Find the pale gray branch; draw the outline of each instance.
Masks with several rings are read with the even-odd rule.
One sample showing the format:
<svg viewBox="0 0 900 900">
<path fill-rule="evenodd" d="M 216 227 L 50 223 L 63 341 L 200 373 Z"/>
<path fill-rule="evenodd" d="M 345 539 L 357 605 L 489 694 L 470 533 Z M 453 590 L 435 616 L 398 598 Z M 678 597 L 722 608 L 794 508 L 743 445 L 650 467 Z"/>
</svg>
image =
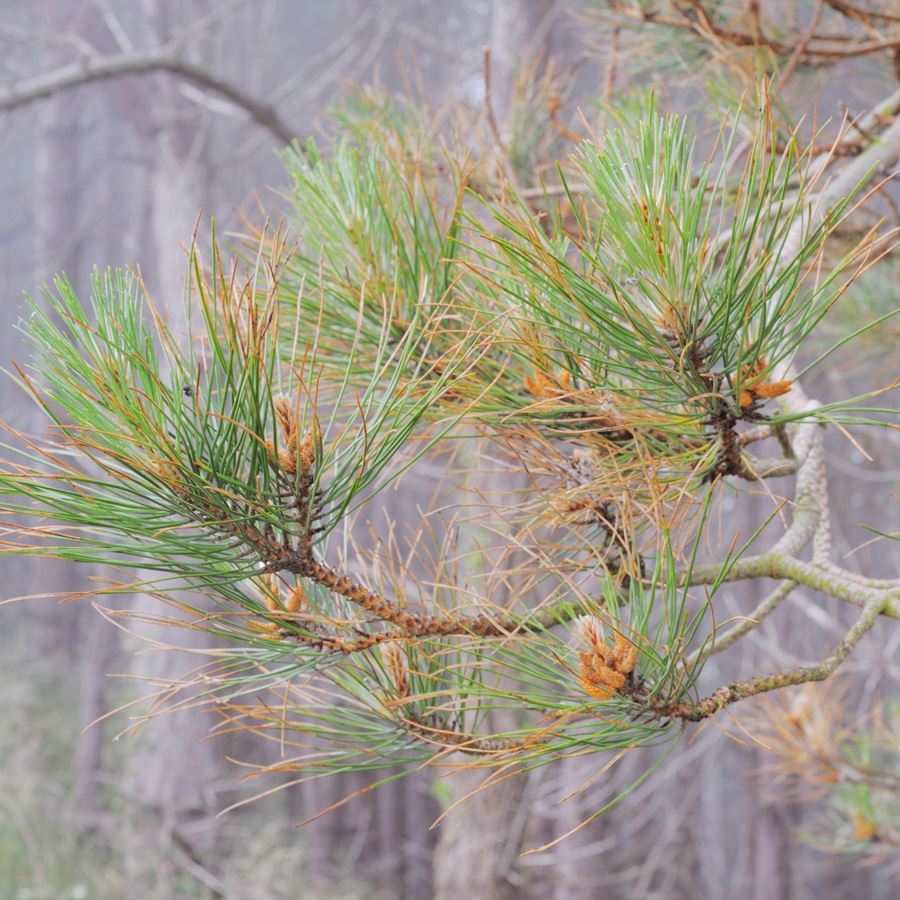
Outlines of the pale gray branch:
<svg viewBox="0 0 900 900">
<path fill-rule="evenodd" d="M 900 115 L 879 135 L 873 138 L 870 146 L 856 157 L 852 159 L 841 167 L 840 171 L 821 192 L 817 206 L 816 220 L 821 221 L 828 209 L 843 198 L 852 194 L 862 182 L 879 174 L 883 174 L 900 158 Z"/>
<path fill-rule="evenodd" d="M 732 563 L 723 578 L 721 563 L 698 566 L 682 579 L 693 585 L 716 584 L 721 582 L 767 577 L 802 585 L 860 607 L 870 603 L 880 603 L 881 614 L 900 619 L 900 582 L 867 582 L 833 564 L 830 559 L 830 533 L 828 529 L 828 497 L 823 445 L 824 425 L 807 422 L 797 428 L 795 451 L 799 460 L 791 524 L 770 550 L 758 555 L 742 557 Z M 814 549 L 813 563 L 803 561 L 797 557 L 812 541 Z M 798 398 L 793 402 L 808 408 L 810 404 L 798 386 Z M 734 640 L 753 627 L 755 623 L 744 623 Z M 764 600 L 763 611 L 772 611 Z M 750 617 L 757 618 L 758 608 Z"/>
<path fill-rule="evenodd" d="M 714 564 L 695 567 L 688 580 L 691 585 L 712 584 L 722 581 L 734 581 L 765 577 L 791 580 L 827 595 L 861 607 L 871 600 L 884 601 L 881 612 L 889 617 L 900 619 L 900 582 L 896 582 L 889 588 L 877 588 L 859 583 L 851 574 L 834 568 L 823 568 L 782 552 L 770 551 L 766 553 L 741 558 L 731 566 L 723 579 L 721 575 L 722 564 Z"/>
<path fill-rule="evenodd" d="M 796 583 L 791 581 L 783 581 L 765 598 L 758 605 L 750 614 L 731 628 L 720 637 L 715 637 L 706 649 L 696 651 L 687 661 L 688 666 L 695 664 L 699 660 L 705 660 L 731 646 L 738 640 L 760 624 L 766 617 L 770 615 L 791 592 L 796 587 Z"/>
</svg>

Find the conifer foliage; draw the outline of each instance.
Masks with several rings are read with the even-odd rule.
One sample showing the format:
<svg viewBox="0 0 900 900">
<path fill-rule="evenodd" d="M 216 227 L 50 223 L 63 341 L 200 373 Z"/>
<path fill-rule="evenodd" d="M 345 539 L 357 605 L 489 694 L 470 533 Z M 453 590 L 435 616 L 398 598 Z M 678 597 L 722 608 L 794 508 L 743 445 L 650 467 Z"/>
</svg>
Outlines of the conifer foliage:
<svg viewBox="0 0 900 900">
<path fill-rule="evenodd" d="M 869 172 L 836 200 L 824 192 L 822 143 L 783 130 L 763 93 L 751 112 L 736 110 L 713 140 L 698 138 L 696 122 L 660 111 L 653 100 L 607 112 L 615 124 L 560 156 L 552 176 L 524 190 L 506 155 L 459 110 L 434 118 L 391 98 L 364 93 L 335 117 L 342 133 L 328 152 L 296 144 L 284 153 L 293 212 L 288 232 L 264 228 L 225 257 L 218 244 L 190 249 L 185 334 L 168 325 L 132 270 L 97 271 L 87 303 L 64 277 L 31 301 L 22 325 L 33 355 L 12 373 L 51 423 L 44 438 L 9 431 L 0 478 L 8 552 L 119 565 L 125 580 L 92 593 L 148 593 L 166 599 L 180 625 L 215 633 L 221 646 L 197 680 L 226 727 L 253 730 L 291 749 L 277 766 L 304 778 L 357 770 L 382 779 L 431 761 L 521 771 L 572 755 L 673 743 L 690 723 L 752 695 L 828 677 L 871 627 L 900 615 L 900 585 L 866 582 L 836 567 L 828 558 L 822 439 L 825 428 L 885 425 L 880 382 L 866 396 L 809 401 L 802 382 L 831 353 L 803 354 L 810 336 L 841 295 L 884 252 L 884 235 L 872 233 L 850 248 L 829 238 L 855 207 Z M 494 511 L 527 564 L 459 548 L 467 531 L 484 534 L 477 517 L 445 519 L 426 510 L 413 552 L 358 553 L 359 522 L 377 494 L 420 466 L 443 466 L 451 482 L 473 448 L 527 480 Z M 703 668 L 711 655 L 734 644 L 800 583 L 860 607 L 858 622 L 819 663 L 720 685 L 708 684 Z M 712 509 L 729 484 L 787 478 L 793 492 L 778 536 L 780 506 L 757 528 L 706 561 Z M 715 618 L 716 592 L 726 580 L 779 578 L 777 593 L 743 623 L 721 626 Z M 751 451 L 767 439 L 779 455 L 762 459 Z"/>
</svg>

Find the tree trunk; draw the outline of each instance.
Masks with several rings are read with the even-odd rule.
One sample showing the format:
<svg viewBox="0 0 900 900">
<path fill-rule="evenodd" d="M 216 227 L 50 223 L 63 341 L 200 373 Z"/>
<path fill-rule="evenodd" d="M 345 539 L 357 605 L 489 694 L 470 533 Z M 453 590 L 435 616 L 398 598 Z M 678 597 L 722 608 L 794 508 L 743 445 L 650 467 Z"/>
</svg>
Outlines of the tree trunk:
<svg viewBox="0 0 900 900">
<path fill-rule="evenodd" d="M 89 289 L 89 267 L 86 261 L 84 230 L 82 226 L 84 193 L 82 181 L 91 161 L 82 159 L 82 116 L 70 97 L 51 97 L 36 110 L 34 214 L 34 285 L 45 283 L 58 272 L 65 272 L 82 297 Z M 42 617 L 44 629 L 50 636 L 48 650 L 57 660 L 57 665 L 75 671 L 80 679 L 81 695 L 80 721 L 85 727 L 106 712 L 105 684 L 118 648 L 118 630 L 95 613 L 87 601 L 61 607 L 51 602 L 26 607 Z M 94 828 L 103 809 L 99 789 L 105 731 L 102 724 L 85 732 L 74 748 L 75 796 L 81 824 Z M 25 565 L 33 574 L 28 590 L 64 593 L 86 582 L 87 573 L 70 563 L 25 560 Z M 34 407 L 17 422 L 34 417 L 37 411 Z M 69 17 L 63 16 L 64 22 L 53 22 L 58 27 L 65 28 Z M 28 432 L 36 429 L 23 425 Z"/>
<path fill-rule="evenodd" d="M 523 896 L 515 884 L 515 867 L 521 848 L 522 832 L 520 810 L 525 798 L 526 776 L 518 776 L 501 782 L 463 801 L 442 822 L 434 859 L 435 900 L 458 900 L 463 897 L 496 900 Z M 495 0 L 491 7 L 491 106 L 502 130 L 507 130 L 510 124 L 509 107 L 513 94 L 513 80 L 518 70 L 543 59 L 548 52 L 554 0 Z M 488 770 L 459 771 L 445 781 L 454 803 L 478 788 L 488 774 Z M 488 493 L 496 489 L 495 483 L 487 487 Z"/>
<path fill-rule="evenodd" d="M 199 708 L 181 712 L 160 714 L 145 726 L 138 737 L 131 763 L 129 792 L 138 802 L 131 835 L 130 868 L 135 878 L 155 878 L 154 889 L 166 891 L 172 887 L 185 853 L 193 859 L 203 859 L 205 868 L 216 869 L 214 850 L 220 823 L 215 820 L 216 804 L 210 788 L 221 772 L 223 747 L 207 738 L 215 719 Z M 200 202 L 188 188 L 189 176 L 161 140 L 149 186 L 153 199 L 152 226 L 158 266 L 148 279 L 174 333 L 178 334 L 182 314 L 183 280 L 188 267 L 180 243 L 189 239 Z M 146 654 L 143 646 L 132 643 L 134 674 L 151 685 L 165 685 L 186 678 L 203 660 L 190 653 L 167 649 Z M 207 635 L 179 628 L 139 624 L 134 628 L 142 637 L 190 649 L 202 649 L 211 646 Z M 135 598 L 135 605 L 152 616 L 169 617 L 174 614 L 163 602 L 146 597 Z M 142 864 L 145 855 L 171 863 L 165 872 L 146 873 Z"/>
<path fill-rule="evenodd" d="M 531 66 L 540 66 L 545 61 L 551 45 L 551 36 L 556 4 L 551 0 L 494 0 L 491 6 L 491 24 L 490 29 L 492 109 L 502 130 L 507 132 L 510 126 L 509 115 L 516 75 Z"/>
<path fill-rule="evenodd" d="M 469 797 L 449 813 L 442 822 L 438 846 L 435 852 L 435 900 L 460 900 L 466 898 L 489 900 L 514 900 L 522 895 L 513 880 L 515 865 L 521 851 L 521 829 L 514 827 L 528 811 L 521 808 L 526 801 L 526 775 L 520 775 L 492 785 Z M 449 777 L 446 781 L 455 801 L 477 790 L 489 773 L 484 770 L 462 770 Z"/>
<path fill-rule="evenodd" d="M 137 802 L 131 822 L 128 865 L 134 884 L 143 890 L 175 893 L 175 885 L 185 869 L 198 871 L 197 865 L 214 875 L 220 862 L 217 845 L 222 823 L 215 818 L 218 807 L 212 785 L 221 777 L 225 749 L 221 743 L 207 739 L 217 719 L 200 708 L 172 713 L 162 711 L 142 728 L 130 760 L 129 793 Z M 150 197 L 148 232 L 140 243 L 156 264 L 143 272 L 150 292 L 176 338 L 183 336 L 185 285 L 189 265 L 184 248 L 190 241 L 198 215 L 206 199 L 197 188 L 208 162 L 205 139 L 197 136 L 204 123 L 202 117 L 184 118 L 178 115 L 183 103 L 175 85 L 160 78 L 157 88 L 169 102 L 173 118 L 156 133 L 151 167 L 146 184 Z M 152 687 L 176 683 L 187 678 L 205 660 L 191 652 L 212 646 L 209 635 L 188 629 L 139 623 L 134 629 L 143 637 L 186 649 L 187 653 L 169 649 L 147 653 L 139 643 L 131 647 L 136 652 L 132 672 Z M 145 596 L 135 599 L 135 605 L 152 616 L 173 617 L 173 611 L 162 602 Z M 159 41 L 171 38 L 165 0 L 153 0 Z M 147 872 L 144 859 L 166 860 L 165 870 Z M 175 702 L 183 701 L 186 695 L 180 692 Z M 201 141 L 199 152 L 193 142 Z"/>
</svg>

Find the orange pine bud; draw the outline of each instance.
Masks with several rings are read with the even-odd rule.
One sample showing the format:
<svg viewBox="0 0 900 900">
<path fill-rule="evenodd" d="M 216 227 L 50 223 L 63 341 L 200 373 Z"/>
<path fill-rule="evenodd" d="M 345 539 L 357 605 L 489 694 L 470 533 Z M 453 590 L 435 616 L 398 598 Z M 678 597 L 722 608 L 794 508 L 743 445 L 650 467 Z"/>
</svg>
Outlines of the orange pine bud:
<svg viewBox="0 0 900 900">
<path fill-rule="evenodd" d="M 615 654 L 614 661 L 615 667 L 618 671 L 629 675 L 635 668 L 637 660 L 637 648 L 634 643 L 627 638 L 622 633 L 617 631 L 615 639 Z"/>
<path fill-rule="evenodd" d="M 581 638 L 588 650 L 589 654 L 593 654 L 599 657 L 604 665 L 612 661 L 614 654 L 613 650 L 604 643 L 602 637 L 602 625 L 599 619 L 591 615 L 584 615 L 577 618 L 574 623 Z"/>
<path fill-rule="evenodd" d="M 610 688 L 614 693 L 624 686 L 627 677 L 622 673 L 609 666 L 598 664 L 597 660 L 593 660 L 593 665 L 594 683 Z"/>
<path fill-rule="evenodd" d="M 277 577 L 274 573 L 262 574 L 261 579 L 268 590 L 263 590 L 263 599 L 268 609 L 274 611 L 280 608 L 280 584 Z"/>
<path fill-rule="evenodd" d="M 550 381 L 544 373 L 536 371 L 533 377 L 526 375 L 524 378 L 524 383 L 526 390 L 534 396 L 540 398 L 545 398 L 549 396 L 548 389 Z"/>
<path fill-rule="evenodd" d="M 594 616 L 586 615 L 578 618 L 573 624 L 587 648 L 586 652 L 579 652 L 580 672 L 579 682 L 582 688 L 588 695 L 597 699 L 607 699 L 623 688 L 634 670 L 637 662 L 637 649 L 634 643 L 617 629 L 615 633 L 615 644 L 614 649 L 601 640 L 601 621 Z"/>
<path fill-rule="evenodd" d="M 298 580 L 291 591 L 284 605 L 286 612 L 293 613 L 306 608 L 307 604 L 307 598 L 302 583 Z"/>
<path fill-rule="evenodd" d="M 595 684 L 595 677 L 589 654 L 580 654 L 580 670 L 581 676 L 579 680 L 582 688 L 588 695 L 596 699 L 601 700 L 608 699 L 614 692 L 607 686 Z"/>
<path fill-rule="evenodd" d="M 381 655 L 387 669 L 391 676 L 397 697 L 409 696 L 409 684 L 407 662 L 407 654 L 405 649 L 398 641 L 390 641 L 381 645 L 380 649 Z"/>
<path fill-rule="evenodd" d="M 295 430 L 295 422 L 292 408 L 289 399 L 283 395 L 277 395 L 273 400 L 273 407 L 278 418 L 283 432 L 286 437 L 290 436 Z"/>
<path fill-rule="evenodd" d="M 278 463 L 280 468 L 287 474 L 292 475 L 296 473 L 296 455 L 285 449 L 279 449 L 278 454 Z"/>
<path fill-rule="evenodd" d="M 752 388 L 753 393 L 762 398 L 773 398 L 784 395 L 790 391 L 793 383 L 789 380 L 781 380 L 783 381 L 771 382 L 758 385 Z"/>
<path fill-rule="evenodd" d="M 310 472 L 314 465 L 315 461 L 317 434 L 317 425 L 315 420 L 307 429 L 298 447 L 297 455 L 300 465 L 301 473 L 305 474 Z"/>
<path fill-rule="evenodd" d="M 594 685 L 589 681 L 581 678 L 580 682 L 581 686 L 585 693 L 597 700 L 603 700 L 608 699 L 612 696 L 614 692 L 607 688 Z"/>
<path fill-rule="evenodd" d="M 877 834 L 875 825 L 870 819 L 860 812 L 854 813 L 854 824 L 853 839 L 859 841 L 869 841 Z"/>
<path fill-rule="evenodd" d="M 535 371 L 533 376 L 525 375 L 523 379 L 524 386 L 529 393 L 541 399 L 550 399 L 558 397 L 571 387 L 572 377 L 568 370 L 560 369 L 554 379 L 541 371 Z"/>
</svg>

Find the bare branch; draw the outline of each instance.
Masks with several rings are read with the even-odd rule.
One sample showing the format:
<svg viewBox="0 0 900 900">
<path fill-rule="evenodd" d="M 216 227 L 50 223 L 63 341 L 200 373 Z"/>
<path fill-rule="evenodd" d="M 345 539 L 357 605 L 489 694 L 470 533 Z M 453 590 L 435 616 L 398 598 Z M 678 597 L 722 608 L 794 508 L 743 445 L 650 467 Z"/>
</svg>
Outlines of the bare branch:
<svg viewBox="0 0 900 900">
<path fill-rule="evenodd" d="M 833 564 L 830 558 L 830 531 L 828 519 L 828 493 L 824 458 L 823 425 L 806 423 L 797 428 L 796 449 L 784 436 L 783 443 L 795 457 L 784 462 L 794 464 L 799 460 L 791 526 L 767 553 L 737 559 L 722 578 L 722 563 L 694 567 L 689 580 L 692 585 L 709 584 L 763 577 L 785 579 L 861 607 L 882 599 L 881 613 L 893 618 L 900 618 L 900 582 L 869 582 Z M 801 560 L 798 556 L 812 541 L 814 550 L 812 564 Z M 796 404 L 807 407 L 811 404 L 798 386 Z M 768 609 L 765 600 L 761 607 Z"/>
<path fill-rule="evenodd" d="M 289 143 L 295 136 L 293 129 L 282 119 L 274 108 L 249 95 L 233 83 L 203 67 L 177 56 L 169 46 L 159 49 L 85 58 L 47 73 L 32 77 L 0 90 L 0 112 L 9 112 L 48 97 L 89 83 L 121 77 L 165 72 L 187 81 L 197 87 L 219 95 L 241 109 L 257 124 L 268 131 L 281 143 Z"/>
<path fill-rule="evenodd" d="M 742 460 L 743 465 L 739 471 L 734 473 L 746 480 L 761 480 L 792 475 L 797 472 L 797 461 L 790 459 L 773 458 L 757 459 L 745 456 Z"/>
</svg>

